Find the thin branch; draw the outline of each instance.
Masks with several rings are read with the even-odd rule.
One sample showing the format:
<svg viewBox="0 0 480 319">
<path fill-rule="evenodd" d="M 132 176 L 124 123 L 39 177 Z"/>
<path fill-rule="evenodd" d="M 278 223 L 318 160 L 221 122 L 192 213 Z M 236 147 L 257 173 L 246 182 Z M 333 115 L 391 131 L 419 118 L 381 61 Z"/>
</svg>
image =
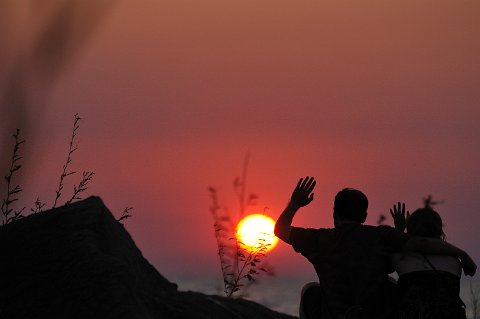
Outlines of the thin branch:
<svg viewBox="0 0 480 319">
<path fill-rule="evenodd" d="M 438 201 L 434 201 L 432 195 L 428 195 L 428 196 L 423 198 L 423 203 L 425 208 L 432 208 L 437 205 L 439 204 L 443 204 L 445 202 L 442 200 Z"/>
<path fill-rule="evenodd" d="M 120 217 L 120 218 L 117 219 L 118 222 L 122 222 L 121 221 L 129 218 L 132 217 L 131 210 L 133 210 L 133 207 L 126 207 L 122 213 Z"/>
<path fill-rule="evenodd" d="M 67 170 L 72 161 L 72 154 L 77 150 L 78 146 L 76 141 L 77 131 L 79 127 L 79 121 L 82 119 L 78 116 L 78 112 L 74 116 L 74 120 L 72 132 L 71 137 L 69 144 L 69 148 L 68 152 L 67 159 L 63 167 L 62 174 L 61 172 L 59 183 L 56 192 L 56 196 L 52 208 L 55 208 L 60 197 L 64 186 L 64 181 L 67 176 L 77 173 L 76 172 Z"/>
<path fill-rule="evenodd" d="M 40 200 L 38 196 L 34 204 L 35 206 L 35 207 L 30 209 L 32 213 L 33 214 L 40 213 L 42 212 L 45 205 L 45 203 L 41 201 Z"/>
<path fill-rule="evenodd" d="M 4 225 L 24 216 L 22 214 L 25 208 L 18 211 L 14 210 L 10 207 L 11 204 L 18 200 L 18 195 L 23 189 L 18 185 L 12 186 L 12 181 L 14 174 L 22 167 L 18 162 L 23 158 L 18 155 L 19 151 L 20 145 L 26 141 L 20 139 L 20 131 L 18 128 L 13 135 L 15 142 L 11 159 L 11 163 L 8 175 L 4 176 L 4 178 L 7 184 L 7 190 L 6 197 L 2 200 L 1 211 L 4 217 L 3 224 Z"/>
<path fill-rule="evenodd" d="M 78 195 L 83 192 L 87 189 L 87 187 L 88 183 L 92 180 L 94 173 L 95 172 L 84 171 L 82 175 L 82 179 L 79 183 L 78 186 L 74 184 L 73 188 L 74 188 L 72 197 L 64 204 L 66 205 L 70 204 L 75 200 L 79 200 L 83 199 Z"/>
</svg>

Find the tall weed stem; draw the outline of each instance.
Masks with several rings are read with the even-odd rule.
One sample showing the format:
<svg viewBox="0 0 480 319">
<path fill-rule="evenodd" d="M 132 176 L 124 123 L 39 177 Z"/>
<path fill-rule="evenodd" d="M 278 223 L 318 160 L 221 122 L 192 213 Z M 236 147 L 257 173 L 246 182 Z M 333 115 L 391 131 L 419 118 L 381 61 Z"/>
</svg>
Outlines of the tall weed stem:
<svg viewBox="0 0 480 319">
<path fill-rule="evenodd" d="M 72 161 L 72 154 L 77 150 L 78 146 L 76 141 L 77 131 L 79 127 L 79 121 L 82 119 L 78 116 L 78 112 L 74 116 L 74 120 L 72 132 L 69 144 L 69 148 L 67 158 L 62 171 L 57 189 L 56 190 L 56 196 L 52 208 L 55 208 L 60 197 L 61 197 L 62 191 L 64 187 L 64 181 L 67 176 L 77 173 L 73 171 L 69 171 L 69 166 Z"/>
<path fill-rule="evenodd" d="M 22 217 L 22 213 L 25 207 L 18 211 L 12 209 L 11 204 L 18 200 L 18 195 L 23 189 L 18 185 L 12 186 L 12 181 L 14 174 L 22 167 L 18 162 L 23 158 L 19 154 L 20 145 L 26 141 L 20 139 L 20 131 L 18 128 L 13 135 L 15 142 L 11 159 L 11 163 L 8 174 L 4 178 L 6 182 L 7 186 L 7 190 L 6 197 L 2 200 L 1 211 L 4 217 L 2 223 L 4 225 Z"/>
</svg>

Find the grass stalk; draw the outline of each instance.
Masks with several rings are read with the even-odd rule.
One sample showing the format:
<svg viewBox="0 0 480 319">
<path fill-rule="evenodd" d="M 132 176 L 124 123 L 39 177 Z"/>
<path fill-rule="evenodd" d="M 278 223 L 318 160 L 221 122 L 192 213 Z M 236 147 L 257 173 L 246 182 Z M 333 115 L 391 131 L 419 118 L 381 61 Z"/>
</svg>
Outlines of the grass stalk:
<svg viewBox="0 0 480 319">
<path fill-rule="evenodd" d="M 18 200 L 18 194 L 22 192 L 22 188 L 17 183 L 14 187 L 12 183 L 13 177 L 18 170 L 22 167 L 19 162 L 22 158 L 19 154 L 20 145 L 26 141 L 20 138 L 20 131 L 18 128 L 13 135 L 15 142 L 11 159 L 11 162 L 8 174 L 4 178 L 6 182 L 7 186 L 7 190 L 5 198 L 2 201 L 1 210 L 3 217 L 2 224 L 4 225 L 22 217 L 22 213 L 25 207 L 18 211 L 11 208 L 11 204 L 12 204 Z"/>
<path fill-rule="evenodd" d="M 56 196 L 52 208 L 55 208 L 60 197 L 61 197 L 62 191 L 64 187 L 64 181 L 67 176 L 72 175 L 76 173 L 75 171 L 69 171 L 69 167 L 72 161 L 72 156 L 74 152 L 78 149 L 78 145 L 76 141 L 77 131 L 79 127 L 79 121 L 82 119 L 78 116 L 78 112 L 74 116 L 74 120 L 72 132 L 69 144 L 69 148 L 66 161 L 63 166 L 62 173 L 61 173 L 58 186 L 56 190 Z"/>
</svg>

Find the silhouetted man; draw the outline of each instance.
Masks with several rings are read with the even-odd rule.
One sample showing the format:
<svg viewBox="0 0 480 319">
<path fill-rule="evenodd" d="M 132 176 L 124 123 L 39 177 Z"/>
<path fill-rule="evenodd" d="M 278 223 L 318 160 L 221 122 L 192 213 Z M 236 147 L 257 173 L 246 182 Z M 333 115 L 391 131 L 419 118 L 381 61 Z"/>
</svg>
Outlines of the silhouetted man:
<svg viewBox="0 0 480 319">
<path fill-rule="evenodd" d="M 313 199 L 313 191 L 316 181 L 308 176 L 304 179 L 300 179 L 292 195 L 290 202 L 277 221 L 274 232 L 280 239 L 289 244 L 312 263 L 320 280 L 320 286 L 315 287 L 318 293 L 309 294 L 308 298 L 303 298 L 304 305 L 308 318 L 337 319 L 362 318 L 375 319 L 392 318 L 394 313 L 392 286 L 388 279 L 388 275 L 391 271 L 389 264 L 389 254 L 400 251 L 416 251 L 424 253 L 454 256 L 460 258 L 465 274 L 474 275 L 477 266 L 465 252 L 441 240 L 411 236 L 399 232 L 388 226 L 373 226 L 363 225 L 367 217 L 368 199 L 362 192 L 354 189 L 344 189 L 335 196 L 333 214 L 335 228 L 329 229 L 305 229 L 291 226 L 293 217 L 299 208 L 308 205 Z"/>
</svg>

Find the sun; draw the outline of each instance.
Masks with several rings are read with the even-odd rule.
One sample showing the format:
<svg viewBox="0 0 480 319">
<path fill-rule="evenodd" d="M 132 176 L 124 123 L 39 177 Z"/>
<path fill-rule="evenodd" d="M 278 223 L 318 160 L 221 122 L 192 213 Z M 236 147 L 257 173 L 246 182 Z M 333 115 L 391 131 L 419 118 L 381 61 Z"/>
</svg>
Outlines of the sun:
<svg viewBox="0 0 480 319">
<path fill-rule="evenodd" d="M 236 236 L 238 240 L 246 250 L 251 251 L 257 250 L 263 246 L 265 248 L 265 252 L 274 248 L 278 241 L 278 238 L 274 234 L 274 229 L 275 223 L 273 219 L 265 215 L 257 214 L 253 214 L 248 216 L 247 216 L 240 221 L 237 226 Z"/>
</svg>

